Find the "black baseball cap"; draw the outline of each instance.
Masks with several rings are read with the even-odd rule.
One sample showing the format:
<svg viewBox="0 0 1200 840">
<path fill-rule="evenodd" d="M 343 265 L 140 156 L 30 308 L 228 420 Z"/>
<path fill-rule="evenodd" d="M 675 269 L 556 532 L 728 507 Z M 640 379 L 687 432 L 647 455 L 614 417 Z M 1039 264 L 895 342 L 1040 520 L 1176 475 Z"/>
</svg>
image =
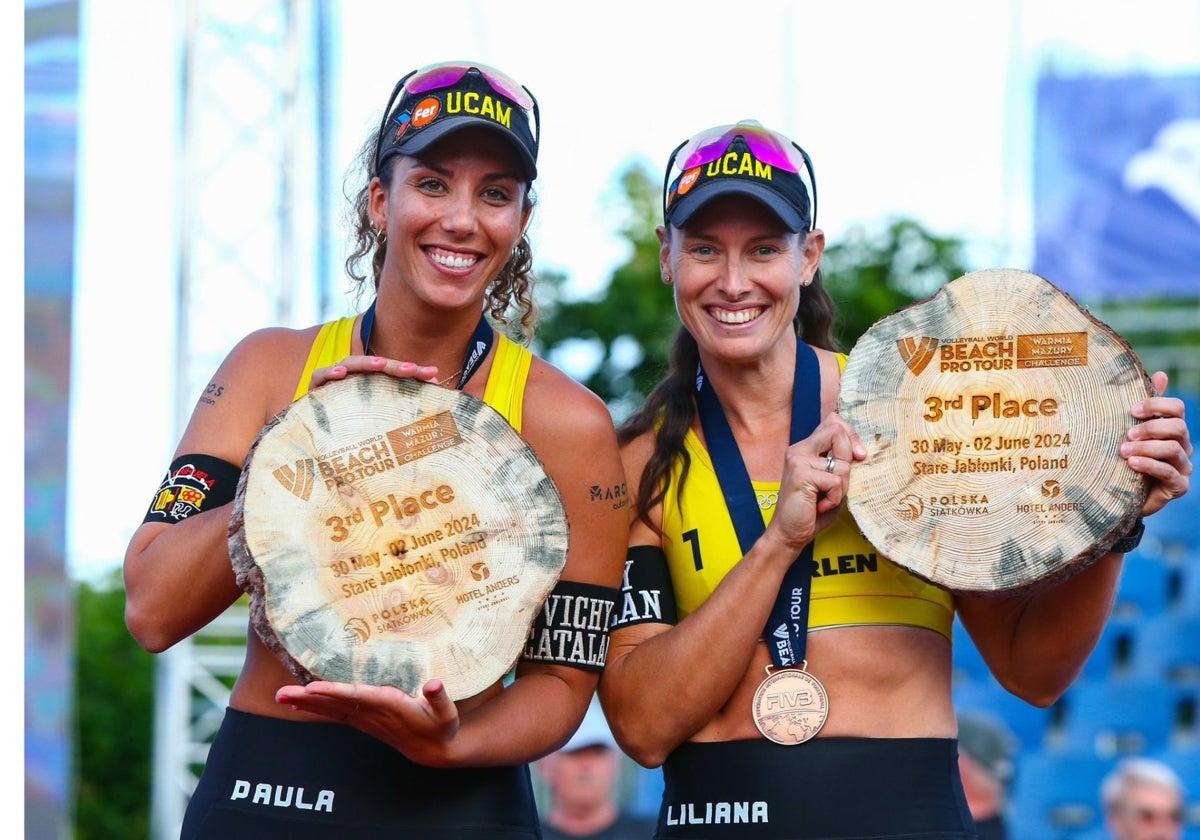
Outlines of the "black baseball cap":
<svg viewBox="0 0 1200 840">
<path fill-rule="evenodd" d="M 760 201 L 776 214 L 788 229 L 794 232 L 812 230 L 815 226 L 815 206 L 801 173 L 807 173 L 815 197 L 815 180 L 807 153 L 787 137 L 765 128 L 755 121 L 747 121 L 706 130 L 678 147 L 669 160 L 664 188 L 664 218 L 667 223 L 682 228 L 698 210 L 717 197 L 734 194 L 746 195 Z M 681 172 L 671 181 L 671 176 L 676 168 Z"/>
<path fill-rule="evenodd" d="M 416 155 L 453 132 L 471 126 L 481 126 L 501 134 L 514 148 L 526 179 L 535 180 L 540 130 L 537 101 L 529 90 L 497 69 L 475 62 L 446 62 L 425 67 L 408 74 L 398 82 L 389 101 L 378 138 L 375 171 L 379 171 L 386 161 L 396 155 Z"/>
</svg>

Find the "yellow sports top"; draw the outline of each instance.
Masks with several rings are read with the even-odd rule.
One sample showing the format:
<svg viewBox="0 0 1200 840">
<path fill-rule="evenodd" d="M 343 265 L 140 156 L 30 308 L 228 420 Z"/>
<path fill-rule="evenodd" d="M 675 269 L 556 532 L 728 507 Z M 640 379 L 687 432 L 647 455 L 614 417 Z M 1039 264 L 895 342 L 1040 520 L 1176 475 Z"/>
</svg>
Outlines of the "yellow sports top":
<svg viewBox="0 0 1200 840">
<path fill-rule="evenodd" d="M 834 524 L 818 534 L 813 547 L 811 599 L 809 629 L 859 625 L 904 625 L 931 629 L 950 639 L 953 616 L 952 596 L 946 591 L 923 581 L 880 555 L 862 534 L 845 505 Z M 689 430 L 683 443 L 692 460 L 681 502 L 679 493 L 680 461 L 675 462 L 663 502 L 663 542 L 677 604 L 679 620 L 699 608 L 743 555 L 709 454 L 694 431 Z M 765 525 L 773 516 L 780 483 L 753 482 Z"/>
<path fill-rule="evenodd" d="M 493 348 L 494 358 L 483 398 L 485 402 L 506 418 L 516 431 L 520 432 L 522 427 L 522 411 L 524 391 L 533 357 L 529 350 L 496 332 L 497 340 Z M 356 315 L 328 322 L 322 326 L 313 344 L 293 398 L 298 399 L 307 393 L 313 372 L 318 368 L 333 365 L 350 355 Z"/>
</svg>

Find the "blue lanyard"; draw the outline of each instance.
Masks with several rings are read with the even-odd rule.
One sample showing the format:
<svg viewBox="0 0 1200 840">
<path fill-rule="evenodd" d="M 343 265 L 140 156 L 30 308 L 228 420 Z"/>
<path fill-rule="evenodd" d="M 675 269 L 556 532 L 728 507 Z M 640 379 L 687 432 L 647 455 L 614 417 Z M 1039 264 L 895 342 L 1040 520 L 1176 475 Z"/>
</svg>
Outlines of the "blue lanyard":
<svg viewBox="0 0 1200 840">
<path fill-rule="evenodd" d="M 468 348 L 456 389 L 461 390 L 486 359 L 494 342 L 494 333 L 482 312 Z M 365 352 L 367 352 L 375 318 L 376 301 L 373 301 L 363 315 L 360 327 L 360 339 Z M 421 360 L 415 360 L 419 365 Z"/>
<path fill-rule="evenodd" d="M 744 557 L 766 529 L 752 483 L 716 392 L 698 364 L 696 386 L 696 399 L 699 416 L 709 452 Z M 812 543 L 808 543 L 785 574 L 783 584 L 770 613 L 764 633 L 774 664 L 778 667 L 794 667 L 803 662 L 805 654 L 812 572 Z M 790 443 L 795 443 L 809 436 L 820 422 L 820 373 L 817 357 L 813 349 L 797 337 L 790 436 Z"/>
</svg>

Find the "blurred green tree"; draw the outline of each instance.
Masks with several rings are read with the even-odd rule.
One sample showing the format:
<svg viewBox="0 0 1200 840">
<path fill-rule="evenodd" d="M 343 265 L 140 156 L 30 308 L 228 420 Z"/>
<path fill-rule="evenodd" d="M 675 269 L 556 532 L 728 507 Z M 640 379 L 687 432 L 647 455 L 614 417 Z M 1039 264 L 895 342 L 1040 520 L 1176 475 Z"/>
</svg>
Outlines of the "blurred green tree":
<svg viewBox="0 0 1200 840">
<path fill-rule="evenodd" d="M 79 583 L 76 592 L 76 718 L 78 727 L 74 760 L 78 773 L 75 820 L 77 840 L 148 837 L 154 709 L 153 689 L 155 658 L 140 647 L 127 630 L 124 621 L 125 594 L 118 572 L 98 584 Z"/>
<path fill-rule="evenodd" d="M 852 227 L 838 242 L 828 242 L 822 261 L 823 282 L 838 306 L 838 336 L 844 350 L 849 351 L 860 336 L 878 320 L 917 301 L 930 297 L 944 284 L 961 276 L 970 270 L 965 263 L 964 244 L 958 238 L 938 236 L 913 219 L 897 218 L 885 222 L 880 228 Z"/>
<path fill-rule="evenodd" d="M 654 227 L 661 223 L 661 186 L 657 178 L 639 164 L 632 165 L 618 177 L 625 205 L 618 231 L 630 244 L 630 257 L 613 272 L 609 285 L 597 296 L 570 300 L 566 295 L 567 277 L 549 272 L 539 276 L 540 304 L 543 313 L 536 349 L 576 377 L 606 401 L 618 423 L 634 409 L 666 370 L 667 349 L 678 324 L 671 290 L 661 282 L 658 262 L 659 246 Z M 879 230 L 854 227 L 839 242 L 828 242 L 822 264 L 824 282 L 839 308 L 838 336 L 846 351 L 876 320 L 934 293 L 943 284 L 967 272 L 962 241 L 954 238 L 937 236 L 912 219 L 900 218 L 886 222 Z"/>
<path fill-rule="evenodd" d="M 619 176 L 624 215 L 617 232 L 630 244 L 629 258 L 614 271 L 606 290 L 589 299 L 568 299 L 566 276 L 547 272 L 539 276 L 539 306 L 544 310 L 536 348 L 568 370 L 606 401 L 618 422 L 630 413 L 664 372 L 667 348 L 678 324 L 671 290 L 660 281 L 655 226 L 661 222 L 661 186 L 656 177 L 636 163 Z M 76 838 L 148 837 L 155 658 L 141 649 L 127 632 L 123 618 L 124 592 L 118 573 L 111 580 L 78 586 L 77 654 L 78 728 L 76 766 L 79 770 L 76 807 Z M 961 241 L 934 235 L 912 219 L 895 219 L 876 230 L 853 228 L 838 242 L 827 243 L 822 269 L 825 282 L 840 308 L 839 337 L 845 350 L 877 319 L 935 292 L 942 284 L 966 272 Z M 591 359 L 581 373 L 562 360 L 575 353 Z"/>
</svg>

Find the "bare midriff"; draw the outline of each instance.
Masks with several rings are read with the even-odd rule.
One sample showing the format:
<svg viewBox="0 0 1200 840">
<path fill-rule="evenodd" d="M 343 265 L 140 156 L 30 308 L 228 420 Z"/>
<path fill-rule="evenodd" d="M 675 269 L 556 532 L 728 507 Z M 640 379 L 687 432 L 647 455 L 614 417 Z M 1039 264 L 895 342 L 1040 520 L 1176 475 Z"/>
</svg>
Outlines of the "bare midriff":
<svg viewBox="0 0 1200 840">
<path fill-rule="evenodd" d="M 807 635 L 807 670 L 823 684 L 828 697 L 829 714 L 817 737 L 843 736 L 893 738 L 923 737 L 954 738 L 956 727 L 951 691 L 951 644 L 939 633 L 920 628 L 897 626 L 852 626 L 820 629 Z M 772 664 L 766 644 L 759 642 L 750 666 L 737 689 L 715 717 L 690 739 L 705 742 L 760 738 L 752 713 L 754 694 Z"/>
</svg>

